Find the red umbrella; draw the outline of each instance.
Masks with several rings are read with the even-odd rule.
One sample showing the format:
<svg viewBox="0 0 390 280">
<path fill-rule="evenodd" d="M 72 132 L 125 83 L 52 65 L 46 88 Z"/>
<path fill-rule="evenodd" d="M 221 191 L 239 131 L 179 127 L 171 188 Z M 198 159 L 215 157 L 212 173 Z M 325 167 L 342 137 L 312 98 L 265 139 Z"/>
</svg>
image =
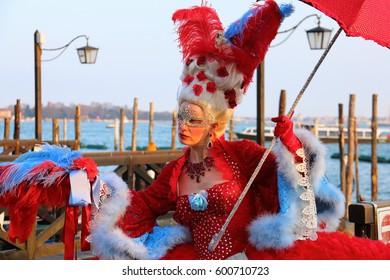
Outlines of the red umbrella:
<svg viewBox="0 0 390 280">
<path fill-rule="evenodd" d="M 338 1 L 334 0 L 299 0 L 311 5 L 325 14 L 337 21 L 340 26 L 345 32 L 347 36 L 361 37 L 368 40 L 372 40 L 381 45 L 386 47 L 390 47 L 390 12 L 388 0 L 342 0 Z"/>
</svg>

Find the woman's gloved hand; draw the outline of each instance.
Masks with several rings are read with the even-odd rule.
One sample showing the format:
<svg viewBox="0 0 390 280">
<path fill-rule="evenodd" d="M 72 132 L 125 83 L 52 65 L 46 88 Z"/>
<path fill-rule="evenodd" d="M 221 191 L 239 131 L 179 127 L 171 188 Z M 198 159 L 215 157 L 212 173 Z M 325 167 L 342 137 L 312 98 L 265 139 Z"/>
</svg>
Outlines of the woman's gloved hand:
<svg viewBox="0 0 390 280">
<path fill-rule="evenodd" d="M 281 116 L 277 117 L 270 119 L 277 124 L 276 125 L 274 132 L 275 137 L 278 137 L 281 141 L 286 147 L 294 156 L 296 161 L 300 163 L 304 161 L 303 160 L 302 158 L 296 154 L 296 151 L 301 148 L 302 148 L 302 144 L 298 137 L 295 135 L 293 130 L 294 124 L 291 119 L 286 116 Z"/>
</svg>

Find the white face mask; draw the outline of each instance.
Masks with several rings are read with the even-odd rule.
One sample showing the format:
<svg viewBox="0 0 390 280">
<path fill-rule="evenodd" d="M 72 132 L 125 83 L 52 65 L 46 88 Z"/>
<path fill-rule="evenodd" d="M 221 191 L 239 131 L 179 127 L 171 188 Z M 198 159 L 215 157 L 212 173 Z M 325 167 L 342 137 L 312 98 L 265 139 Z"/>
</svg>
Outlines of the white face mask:
<svg viewBox="0 0 390 280">
<path fill-rule="evenodd" d="M 183 125 L 191 127 L 205 127 L 211 124 L 211 118 L 209 117 L 199 117 L 196 112 L 190 109 L 189 106 L 182 106 L 178 111 L 178 121 L 180 125 Z"/>
</svg>

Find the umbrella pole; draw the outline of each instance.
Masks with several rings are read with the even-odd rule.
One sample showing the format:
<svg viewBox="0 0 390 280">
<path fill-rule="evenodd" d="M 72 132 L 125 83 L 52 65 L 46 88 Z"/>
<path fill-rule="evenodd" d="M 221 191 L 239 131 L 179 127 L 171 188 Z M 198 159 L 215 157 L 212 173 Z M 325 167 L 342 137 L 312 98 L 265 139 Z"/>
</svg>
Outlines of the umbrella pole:
<svg viewBox="0 0 390 280">
<path fill-rule="evenodd" d="M 340 27 L 330 42 L 322 55 L 314 68 L 305 83 L 295 100 L 287 115 L 289 117 L 290 117 L 300 100 L 311 81 L 322 63 L 325 58 L 336 40 L 343 29 L 341 28 Z"/>
<path fill-rule="evenodd" d="M 233 208 L 229 215 L 224 224 L 218 233 L 213 236 L 209 244 L 208 249 L 210 252 L 214 251 L 223 235 L 225 233 L 226 229 L 244 197 L 254 180 L 261 168 L 267 157 L 271 151 L 276 142 L 276 137 L 274 136 L 270 144 L 270 145 L 264 153 L 259 163 L 250 178 Z M 339 28 L 322 55 L 303 86 L 296 98 L 292 106 L 286 116 L 290 117 L 294 110 L 314 76 L 328 53 L 341 32 L 343 28 Z"/>
</svg>

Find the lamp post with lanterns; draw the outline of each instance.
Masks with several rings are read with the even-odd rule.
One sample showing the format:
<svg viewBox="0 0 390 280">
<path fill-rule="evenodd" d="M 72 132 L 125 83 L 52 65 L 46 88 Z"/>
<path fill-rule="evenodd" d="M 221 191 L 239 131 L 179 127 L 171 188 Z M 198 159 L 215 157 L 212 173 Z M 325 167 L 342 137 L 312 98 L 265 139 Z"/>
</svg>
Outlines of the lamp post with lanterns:
<svg viewBox="0 0 390 280">
<path fill-rule="evenodd" d="M 282 41 L 276 45 L 270 46 L 271 47 L 275 47 L 285 42 L 298 27 L 303 22 L 307 19 L 312 17 L 316 17 L 318 21 L 317 23 L 317 27 L 307 30 L 306 30 L 309 46 L 311 50 L 317 50 L 326 49 L 329 43 L 331 35 L 332 30 L 326 28 L 320 27 L 320 17 L 316 14 L 312 14 L 305 17 L 297 24 L 291 28 L 283 31 L 278 32 L 278 34 L 286 33 L 290 32 L 290 34 Z M 260 145 L 265 146 L 265 136 L 264 132 L 265 128 L 265 121 L 264 88 L 264 61 L 258 66 L 256 75 L 257 87 L 257 125 L 256 129 L 257 133 L 256 140 Z"/>
<path fill-rule="evenodd" d="M 79 56 L 80 63 L 85 64 L 94 64 L 96 61 L 98 50 L 99 49 L 88 45 L 88 40 L 89 38 L 85 35 L 80 35 L 74 38 L 67 44 L 59 48 L 51 49 L 46 49 L 42 47 L 46 40 L 45 36 L 37 30 L 34 34 L 34 59 L 35 81 L 35 138 L 38 140 L 42 140 L 42 109 L 41 86 L 41 75 L 42 51 L 61 51 L 60 54 L 53 58 L 45 61 L 49 61 L 53 60 L 57 58 L 68 48 L 71 43 L 77 39 L 81 38 L 85 38 L 87 42 L 85 47 L 77 48 L 77 52 Z"/>
</svg>

